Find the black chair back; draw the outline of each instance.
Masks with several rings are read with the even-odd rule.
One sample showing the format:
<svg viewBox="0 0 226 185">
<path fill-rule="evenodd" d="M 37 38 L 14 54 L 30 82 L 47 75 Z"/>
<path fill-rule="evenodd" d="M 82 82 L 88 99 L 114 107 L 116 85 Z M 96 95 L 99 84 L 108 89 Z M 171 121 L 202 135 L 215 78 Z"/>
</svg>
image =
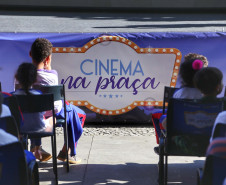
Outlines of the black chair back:
<svg viewBox="0 0 226 185">
<path fill-rule="evenodd" d="M 0 147 L 0 155 L 1 173 L 0 184 L 3 185 L 28 185 L 28 172 L 25 155 L 23 147 L 21 143 L 20 142 L 16 142 L 11 144 L 5 145 Z"/>
<path fill-rule="evenodd" d="M 219 137 L 225 137 L 226 139 L 226 124 L 221 123 L 217 123 L 216 127 L 215 127 L 213 135 L 213 139 Z"/>
<path fill-rule="evenodd" d="M 168 145 L 167 143 L 168 152 L 177 154 L 175 147 L 174 149 L 175 144 L 171 143 L 172 139 L 176 136 L 191 138 L 191 141 L 195 139 L 195 144 L 194 144 L 197 148 L 198 153 L 193 155 L 200 156 L 205 156 L 206 149 L 209 143 L 209 139 L 211 135 L 214 122 L 217 116 L 223 109 L 223 102 L 220 98 L 219 101 L 208 103 L 197 102 L 191 100 L 179 99 L 170 99 L 167 115 L 167 137 Z M 182 153 L 178 152 L 178 155 L 182 155 Z M 185 156 L 190 155 L 185 153 Z"/>
<path fill-rule="evenodd" d="M 19 130 L 17 126 L 16 122 L 13 116 L 9 116 L 5 117 L 1 117 L 0 120 L 0 128 L 13 135 L 19 139 Z"/>
<path fill-rule="evenodd" d="M 23 135 L 27 138 L 37 138 L 46 137 L 50 136 L 51 138 L 52 151 L 53 159 L 53 172 L 54 170 L 56 184 L 58 184 L 58 175 L 57 168 L 56 149 L 56 142 L 55 123 L 54 104 L 54 99 L 53 94 L 40 94 L 36 95 L 31 94 L 27 95 L 16 95 L 17 98 L 22 112 L 23 114 L 26 113 L 35 113 L 47 111 L 51 110 L 52 112 L 53 118 L 52 116 L 53 122 L 53 128 L 51 132 L 42 131 L 38 132 L 22 132 Z M 37 123 L 39 124 L 39 120 Z"/>
<path fill-rule="evenodd" d="M 171 98 L 169 102 L 167 113 L 167 125 L 166 134 L 160 137 L 159 146 L 159 184 L 167 184 L 168 172 L 168 156 L 205 156 L 207 148 L 209 144 L 209 140 L 211 135 L 214 122 L 216 117 L 223 109 L 224 101 L 220 99 L 210 103 L 185 99 L 175 99 Z"/>
<path fill-rule="evenodd" d="M 20 128 L 20 126 L 23 121 L 22 112 L 20 110 L 19 104 L 16 96 L 14 95 L 10 96 L 4 97 L 3 103 L 8 106 L 11 112 L 11 113 L 15 120 L 17 124 L 17 127 Z"/>
<path fill-rule="evenodd" d="M 40 90 L 42 93 L 47 94 L 45 93 L 52 94 L 53 94 L 54 98 L 54 101 L 61 100 L 65 100 L 65 94 L 64 85 L 60 85 L 48 86 L 34 85 L 33 88 L 34 89 Z"/>
<path fill-rule="evenodd" d="M 50 110 L 54 110 L 53 99 L 53 95 L 51 94 L 45 94 L 35 95 L 31 94 L 33 95 L 16 95 L 17 98 L 22 112 L 25 113 L 30 113 L 41 112 Z"/>
<path fill-rule="evenodd" d="M 67 118 L 66 109 L 66 104 L 65 89 L 64 85 L 59 85 L 47 86 L 39 85 L 35 85 L 34 84 L 33 89 L 40 90 L 42 93 L 46 93 L 53 94 L 54 98 L 54 101 L 57 101 L 62 100 L 63 104 L 64 112 L 64 118 L 57 119 L 56 122 L 56 127 L 64 127 L 64 138 L 66 147 L 68 150 L 68 131 L 66 122 Z M 66 168 L 67 166 L 67 172 L 69 172 L 69 166 L 68 155 L 67 157 L 67 163 Z"/>
<path fill-rule="evenodd" d="M 224 97 L 226 97 L 226 87 L 225 85 Z"/>
<path fill-rule="evenodd" d="M 164 89 L 163 105 L 163 114 L 165 114 L 165 111 L 166 103 L 169 103 L 170 98 L 172 98 L 174 93 L 176 93 L 174 92 L 180 88 L 177 88 L 165 86 Z"/>
</svg>

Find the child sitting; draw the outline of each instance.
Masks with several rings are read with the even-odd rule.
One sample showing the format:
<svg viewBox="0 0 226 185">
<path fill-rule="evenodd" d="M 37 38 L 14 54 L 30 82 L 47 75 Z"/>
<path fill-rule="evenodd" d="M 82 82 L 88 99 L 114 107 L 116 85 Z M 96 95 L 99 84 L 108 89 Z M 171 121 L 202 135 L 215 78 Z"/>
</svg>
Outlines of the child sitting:
<svg viewBox="0 0 226 185">
<path fill-rule="evenodd" d="M 203 95 L 198 88 L 195 87 L 194 82 L 194 77 L 197 72 L 208 65 L 208 62 L 204 56 L 196 54 L 189 54 L 185 56 L 185 60 L 181 65 L 179 74 L 182 80 L 182 87 L 174 93 L 173 98 L 182 99 L 199 99 L 203 97 Z M 163 118 L 167 116 L 165 115 L 163 115 L 162 119 L 161 117 L 162 122 L 162 126 L 165 130 L 166 128 L 166 118 Z"/>
<path fill-rule="evenodd" d="M 212 101 L 216 100 L 216 96 L 221 93 L 221 92 L 223 88 L 223 84 L 222 82 L 223 76 L 222 72 L 218 69 L 214 67 L 209 67 L 207 68 L 202 70 L 198 73 L 197 74 L 194 79 L 194 82 L 197 88 L 199 88 L 201 92 L 202 92 L 204 96 L 201 100 L 204 101 Z M 226 124 L 226 111 L 222 111 L 224 112 L 219 113 L 215 121 L 212 132 L 212 135 L 210 139 L 210 141 L 211 143 L 212 139 L 216 125 L 219 123 L 221 123 Z"/>
<path fill-rule="evenodd" d="M 181 79 L 181 88 L 174 93 L 173 98 L 178 98 L 182 99 L 183 98 L 188 99 L 201 98 L 202 96 L 201 92 L 197 89 L 194 86 L 193 82 L 193 78 L 197 71 L 198 71 L 204 67 L 207 67 L 208 63 L 208 62 L 207 58 L 202 55 L 197 54 L 193 53 L 188 53 L 190 54 L 185 55 L 184 60 L 180 67 L 179 75 Z M 159 142 L 159 138 L 161 133 L 161 130 L 164 130 L 166 127 L 166 115 L 162 115 L 162 111 L 152 115 L 153 124 L 155 128 L 157 144 Z M 158 154 L 158 147 L 154 147 L 154 151 Z"/>
<path fill-rule="evenodd" d="M 57 71 L 51 68 L 52 56 L 52 44 L 49 40 L 42 38 L 37 38 L 33 43 L 30 51 L 30 55 L 32 59 L 32 63 L 37 67 L 37 78 L 36 85 L 58 85 L 58 76 Z M 68 141 L 69 151 L 66 150 L 66 146 L 64 145 L 57 158 L 60 160 L 65 161 L 68 154 L 69 163 L 76 164 L 80 163 L 81 159 L 76 156 L 76 151 L 77 143 L 81 136 L 83 131 L 84 121 L 85 123 L 86 116 L 85 112 L 79 108 L 73 105 L 68 103 L 66 105 L 66 109 L 68 129 Z M 62 105 L 62 101 L 55 101 L 54 104 L 56 111 L 56 118 L 64 118 L 64 108 Z"/>
<path fill-rule="evenodd" d="M 18 81 L 21 88 L 22 89 L 18 89 L 12 94 L 19 95 L 40 94 L 42 94 L 38 91 L 31 88 L 34 83 L 37 79 L 37 70 L 35 66 L 33 64 L 29 63 L 22 63 L 19 67 L 17 71 L 15 76 L 17 81 Z M 45 112 L 42 112 L 38 113 L 25 113 L 23 114 L 24 120 L 24 124 L 21 126 L 20 131 L 24 132 L 33 131 L 51 131 L 53 126 L 52 118 L 50 117 L 46 119 L 44 116 Z M 35 155 L 35 157 L 41 161 L 46 161 L 52 158 L 51 154 L 42 149 L 41 144 L 41 139 L 31 139 L 31 146 L 33 146 L 31 150 Z M 35 123 L 39 122 L 39 124 L 31 124 L 35 122 L 32 120 L 36 120 Z"/>
<path fill-rule="evenodd" d="M 216 96 L 221 93 L 221 92 L 223 88 L 223 82 L 222 84 L 223 75 L 221 71 L 215 67 L 206 67 L 208 68 L 204 68 L 197 72 L 194 77 L 194 84 L 196 88 L 200 90 L 203 95 L 202 101 L 207 101 L 207 102 L 216 100 Z"/>
<path fill-rule="evenodd" d="M 197 99 L 202 97 L 202 95 L 200 91 L 194 86 L 193 79 L 196 73 L 201 69 L 208 66 L 208 62 L 206 58 L 206 57 L 203 56 L 198 54 L 190 53 L 184 57 L 184 62 L 181 64 L 180 68 L 179 75 L 181 79 L 181 87 L 178 91 L 177 90 L 173 96 L 173 98 L 188 99 Z"/>
<path fill-rule="evenodd" d="M 219 100 L 216 96 L 220 93 L 221 93 L 223 85 L 222 82 L 223 76 L 222 72 L 218 69 L 214 67 L 207 67 L 200 70 L 195 74 L 194 79 L 194 84 L 197 89 L 199 89 L 203 96 L 201 99 L 197 99 L 193 101 L 195 101 L 205 103 L 213 103 Z M 176 136 L 172 139 L 174 140 L 176 146 L 186 153 L 194 155 L 200 151 L 201 147 L 202 146 L 193 146 L 193 143 L 196 143 L 196 138 L 184 136 Z"/>
</svg>

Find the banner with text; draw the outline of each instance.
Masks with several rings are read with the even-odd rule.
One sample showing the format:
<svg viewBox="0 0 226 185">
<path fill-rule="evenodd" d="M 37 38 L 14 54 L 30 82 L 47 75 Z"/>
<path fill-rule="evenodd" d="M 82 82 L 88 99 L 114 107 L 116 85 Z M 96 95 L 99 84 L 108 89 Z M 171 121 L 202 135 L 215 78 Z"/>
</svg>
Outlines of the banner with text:
<svg viewBox="0 0 226 185">
<path fill-rule="evenodd" d="M 137 122 L 142 123 L 151 122 L 151 114 L 161 108 L 162 104 L 164 86 L 172 86 L 180 87 L 180 78 L 178 75 L 179 68 L 184 56 L 189 53 L 197 53 L 206 56 L 209 62 L 209 66 L 218 67 L 226 75 L 225 61 L 226 55 L 226 33 L 222 32 L 162 32 L 122 33 L 118 32 L 116 33 L 0 33 L 0 80 L 3 92 L 12 92 L 14 89 L 14 79 L 15 73 L 19 65 L 23 62 L 32 62 L 29 55 L 30 47 L 36 38 L 46 38 L 51 41 L 53 45 L 52 68 L 58 71 L 59 79 L 59 83 L 65 84 L 66 93 L 66 97 L 69 102 L 83 109 L 87 115 L 86 122 L 107 122 L 111 123 L 124 122 Z M 224 87 L 226 83 L 226 77 L 223 80 Z M 219 96 L 223 96 L 225 89 L 222 92 Z"/>
<path fill-rule="evenodd" d="M 170 86 L 175 87 L 179 68 L 181 60 L 181 53 L 178 49 L 172 48 L 141 48 L 136 44 L 129 40 L 122 37 L 105 36 L 99 37 L 87 43 L 82 47 L 77 48 L 73 47 L 53 47 L 53 68 L 57 70 L 59 74 L 59 79 L 61 84 L 65 84 L 67 97 L 73 105 L 84 106 L 96 113 L 104 115 L 117 115 L 126 113 L 138 106 L 162 106 L 164 86 Z M 164 73 L 162 70 L 164 67 Z"/>
</svg>

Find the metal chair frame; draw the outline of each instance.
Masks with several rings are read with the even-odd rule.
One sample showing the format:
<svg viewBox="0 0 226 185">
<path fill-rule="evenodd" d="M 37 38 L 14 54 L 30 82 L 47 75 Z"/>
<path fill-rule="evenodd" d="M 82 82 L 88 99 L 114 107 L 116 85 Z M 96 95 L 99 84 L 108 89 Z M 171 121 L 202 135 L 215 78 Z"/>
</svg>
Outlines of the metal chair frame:
<svg viewBox="0 0 226 185">
<path fill-rule="evenodd" d="M 54 104 L 54 99 L 53 94 L 42 94 L 38 95 L 16 95 L 17 98 L 21 109 L 22 113 L 35 113 L 47 111 L 51 110 L 52 112 L 53 118 L 52 116 L 53 122 L 53 127 L 52 132 L 44 132 L 46 131 L 40 132 L 19 132 L 26 137 L 26 142 L 28 139 L 29 138 L 34 138 L 51 137 L 51 141 L 53 160 L 53 171 L 55 175 L 55 183 L 58 184 L 58 175 L 57 168 L 56 149 L 56 142 L 55 123 Z M 28 146 L 27 143 L 26 146 Z"/>
<path fill-rule="evenodd" d="M 173 150 L 169 148 L 173 146 L 172 145 L 171 141 L 173 136 L 180 135 L 184 135 L 184 133 L 177 133 L 179 132 L 174 130 L 175 126 L 174 120 L 178 120 L 177 125 L 178 127 L 182 127 L 185 123 L 186 126 L 185 120 L 181 120 L 181 116 L 179 113 L 175 114 L 172 113 L 176 110 L 175 106 L 175 102 L 181 102 L 182 105 L 187 104 L 185 105 L 197 106 L 196 111 L 201 110 L 199 111 L 204 111 L 203 106 L 208 107 L 211 109 L 211 105 L 215 106 L 214 107 L 215 112 L 214 113 L 216 117 L 218 115 L 217 114 L 223 110 L 223 101 L 221 100 L 215 103 L 209 104 L 208 104 L 197 102 L 192 101 L 194 100 L 176 99 L 171 98 L 169 102 L 169 104 L 167 114 L 167 128 L 166 133 L 161 135 L 159 145 L 159 183 L 160 185 L 167 184 L 168 160 L 168 156 L 193 156 L 179 151 L 173 151 Z M 200 130 L 200 132 L 198 137 L 202 139 L 203 149 L 202 151 L 201 149 L 199 154 L 194 156 L 205 156 L 205 152 L 207 147 L 209 143 L 209 139 L 211 135 L 212 127 L 214 123 L 213 121 L 212 126 L 208 127 L 208 133 L 206 136 L 206 132 L 203 136 Z M 191 133 L 187 133 L 187 135 L 189 135 L 193 137 L 197 137 L 197 135 L 193 135 L 192 131 Z M 183 110 L 183 107 L 177 107 L 178 109 Z M 198 132 L 198 127 L 197 130 Z M 198 139 L 197 142 L 198 144 Z"/>
<path fill-rule="evenodd" d="M 46 93 L 53 94 L 54 98 L 54 101 L 57 101 L 62 100 L 64 109 L 64 119 L 56 119 L 56 127 L 63 127 L 64 129 L 64 140 L 67 151 L 68 151 L 68 127 L 67 123 L 66 104 L 65 89 L 64 85 L 45 86 L 39 85 L 34 85 L 33 88 L 39 90 L 43 93 Z M 68 156 L 67 154 L 66 163 L 66 169 L 68 173 L 69 171 L 69 161 Z"/>
<path fill-rule="evenodd" d="M 20 114 L 22 114 L 20 110 L 18 101 L 16 96 L 15 95 L 11 95 L 11 96 L 4 97 L 3 103 L 7 105 L 9 108 L 11 112 L 11 113 L 15 120 L 17 124 L 18 130 L 20 127 L 22 119 L 22 115 Z"/>
<path fill-rule="evenodd" d="M 26 161 L 26 159 L 23 147 L 21 142 L 15 142 L 2 146 L 0 146 L 0 156 L 1 172 L 0 176 L 1 176 L 0 180 L 0 184 L 4 184 L 23 185 L 29 185 L 28 175 L 28 171 Z"/>
<path fill-rule="evenodd" d="M 13 116 L 8 116 L 6 117 L 1 117 L 0 120 L 0 128 L 13 135 L 19 139 L 19 130 L 16 122 Z"/>
</svg>

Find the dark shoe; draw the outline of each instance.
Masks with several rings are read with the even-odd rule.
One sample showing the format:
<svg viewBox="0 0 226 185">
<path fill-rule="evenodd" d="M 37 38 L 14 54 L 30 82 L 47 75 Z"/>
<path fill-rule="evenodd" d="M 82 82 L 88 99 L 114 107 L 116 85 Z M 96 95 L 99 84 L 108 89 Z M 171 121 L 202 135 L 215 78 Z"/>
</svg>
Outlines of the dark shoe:
<svg viewBox="0 0 226 185">
<path fill-rule="evenodd" d="M 159 147 L 154 147 L 154 151 L 158 156 L 159 154 Z"/>
<path fill-rule="evenodd" d="M 58 155 L 57 158 L 58 160 L 65 161 L 66 159 L 66 153 L 61 150 Z"/>
<path fill-rule="evenodd" d="M 68 159 L 70 164 L 77 164 L 81 163 L 81 159 L 80 159 L 75 156 L 70 156 L 68 153 Z M 61 151 L 60 151 L 57 157 L 57 159 L 65 162 L 67 161 L 67 158 L 65 157 L 67 157 L 65 152 Z"/>
<path fill-rule="evenodd" d="M 44 150 L 40 145 L 40 150 L 39 148 L 40 152 L 41 155 L 36 155 L 36 152 L 35 155 L 36 159 L 37 159 L 43 162 L 46 161 L 47 161 L 52 158 L 52 155 Z M 32 147 L 30 151 L 34 153 L 35 152 L 35 148 L 33 146 L 33 149 Z"/>
</svg>

